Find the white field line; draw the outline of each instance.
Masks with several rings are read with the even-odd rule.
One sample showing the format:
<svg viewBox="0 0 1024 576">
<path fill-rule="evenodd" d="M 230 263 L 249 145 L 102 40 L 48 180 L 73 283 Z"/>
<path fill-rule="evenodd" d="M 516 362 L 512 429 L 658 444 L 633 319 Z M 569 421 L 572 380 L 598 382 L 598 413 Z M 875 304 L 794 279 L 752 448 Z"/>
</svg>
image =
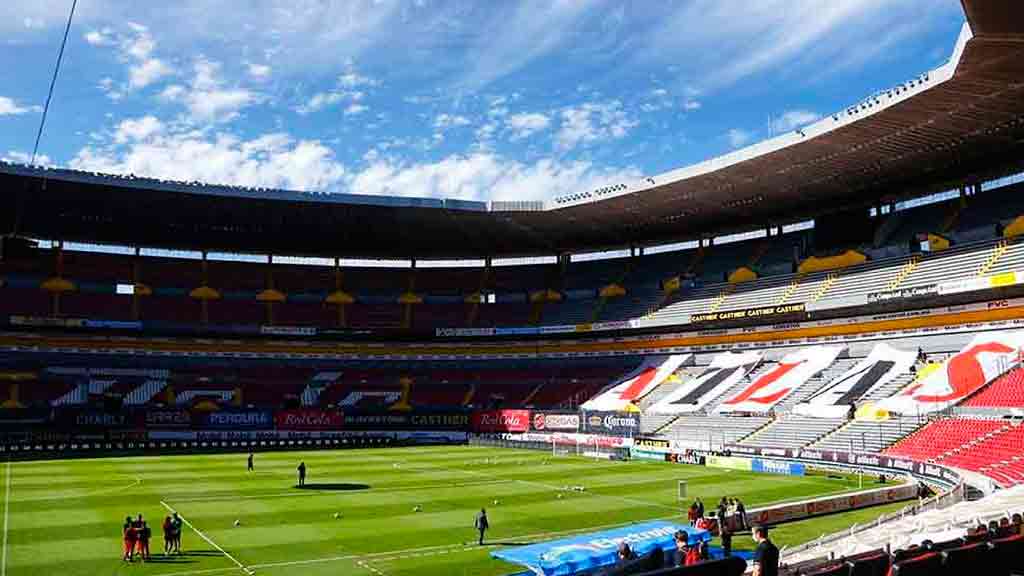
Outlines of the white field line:
<svg viewBox="0 0 1024 576">
<path fill-rule="evenodd" d="M 236 565 L 241 570 L 247 574 L 252 575 L 253 573 L 251 569 L 247 567 L 189 522 L 189 520 L 179 513 L 178 515 L 185 525 L 186 525 L 205 541 L 219 551 Z M 172 514 L 177 512 L 162 499 L 159 503 L 172 513 Z"/>
<path fill-rule="evenodd" d="M 2 559 L 0 559 L 0 576 L 6 576 L 6 571 L 8 551 L 8 537 L 9 517 L 11 478 L 11 471 L 12 463 L 8 459 L 6 467 L 6 472 L 4 508 L 3 538 L 2 545 Z"/>
</svg>

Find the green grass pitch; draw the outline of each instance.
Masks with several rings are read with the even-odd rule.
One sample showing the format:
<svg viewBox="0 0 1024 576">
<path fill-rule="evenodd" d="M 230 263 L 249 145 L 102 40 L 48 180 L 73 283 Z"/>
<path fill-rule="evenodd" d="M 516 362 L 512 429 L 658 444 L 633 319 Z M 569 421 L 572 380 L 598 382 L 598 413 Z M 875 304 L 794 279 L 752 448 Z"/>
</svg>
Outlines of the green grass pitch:
<svg viewBox="0 0 1024 576">
<path fill-rule="evenodd" d="M 648 519 L 680 517 L 676 480 L 687 479 L 690 497 L 701 496 L 708 505 L 723 495 L 740 497 L 750 506 L 856 489 L 857 479 L 829 479 L 824 476 L 784 477 L 674 464 L 598 461 L 576 457 L 553 457 L 545 452 L 459 446 L 304 452 L 257 453 L 255 473 L 247 473 L 245 454 L 118 458 L 4 463 L 3 576 L 83 575 L 212 576 L 217 574 L 394 576 L 411 575 L 465 575 L 496 576 L 515 572 L 517 568 L 489 558 L 490 547 L 477 547 L 472 519 L 481 506 L 488 509 L 492 528 L 487 537 L 493 544 L 531 542 Z M 801 522 L 780 528 L 775 538 L 778 544 L 795 544 L 871 518 L 898 505 Z M 127 564 L 120 560 L 120 528 L 125 516 L 142 513 L 154 530 L 152 562 Z M 186 519 L 182 556 L 163 557 L 160 524 L 171 507 Z M 309 470 L 306 489 L 296 489 L 296 465 L 304 460 Z M 563 491 L 561 486 L 585 485 L 585 492 Z"/>
</svg>

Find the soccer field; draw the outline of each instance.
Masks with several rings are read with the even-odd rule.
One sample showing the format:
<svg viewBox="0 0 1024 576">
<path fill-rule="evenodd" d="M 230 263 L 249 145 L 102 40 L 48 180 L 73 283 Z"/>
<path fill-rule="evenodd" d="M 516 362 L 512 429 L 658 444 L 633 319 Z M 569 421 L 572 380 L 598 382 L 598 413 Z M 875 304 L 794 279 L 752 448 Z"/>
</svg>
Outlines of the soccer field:
<svg viewBox="0 0 1024 576">
<path fill-rule="evenodd" d="M 488 508 L 493 546 L 535 541 L 637 521 L 678 516 L 677 480 L 687 479 L 690 497 L 701 496 L 709 507 L 723 495 L 737 496 L 750 506 L 856 489 L 856 479 L 830 479 L 824 476 L 784 477 L 676 464 L 596 461 L 577 457 L 554 457 L 544 452 L 460 446 L 301 452 L 257 453 L 255 473 L 247 473 L 245 454 L 122 458 L 5 463 L 4 468 L 4 525 L 1 576 L 129 574 L 179 576 L 247 573 L 273 575 L 465 575 L 496 576 L 516 572 L 516 567 L 489 558 L 490 546 L 476 546 L 472 519 L 481 506 Z M 152 562 L 128 564 L 120 561 L 121 527 L 125 516 L 142 514 L 154 529 Z M 789 545 L 832 529 L 877 516 L 883 508 L 798 523 L 789 528 Z M 163 557 L 160 523 L 171 508 L 185 519 L 182 556 Z M 296 488 L 296 467 L 303 460 L 309 469 L 306 488 Z M 570 483 L 586 486 L 585 492 L 561 490 Z"/>
</svg>

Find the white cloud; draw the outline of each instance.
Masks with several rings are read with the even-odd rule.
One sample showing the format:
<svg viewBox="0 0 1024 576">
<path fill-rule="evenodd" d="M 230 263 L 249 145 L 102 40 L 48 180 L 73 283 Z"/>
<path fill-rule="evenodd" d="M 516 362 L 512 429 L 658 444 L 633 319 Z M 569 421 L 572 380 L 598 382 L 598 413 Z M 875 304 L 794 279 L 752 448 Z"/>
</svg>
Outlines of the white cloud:
<svg viewBox="0 0 1024 576">
<path fill-rule="evenodd" d="M 812 111 L 800 109 L 785 111 L 780 118 L 774 122 L 774 129 L 777 131 L 789 131 L 812 123 L 820 119 L 821 115 Z"/>
<path fill-rule="evenodd" d="M 342 101 L 344 97 L 342 93 L 338 92 L 320 92 L 314 94 L 306 103 L 296 108 L 297 113 L 304 115 L 312 113 L 334 105 Z"/>
<path fill-rule="evenodd" d="M 517 140 L 526 138 L 537 132 L 544 130 L 550 125 L 550 120 L 548 116 L 540 113 L 520 113 L 509 116 L 506 120 L 506 124 L 511 131 L 511 140 Z"/>
<path fill-rule="evenodd" d="M 350 69 L 339 77 L 338 80 L 338 85 L 346 88 L 354 88 L 364 86 L 374 87 L 380 85 L 378 80 L 359 74 L 350 64 Z"/>
<path fill-rule="evenodd" d="M 173 130 L 145 118 L 122 122 L 112 136 L 114 144 L 110 146 L 88 146 L 79 151 L 69 164 L 71 168 L 117 174 L 131 174 L 171 180 L 316 191 L 336 191 L 347 171 L 328 147 L 316 140 L 296 140 L 284 133 L 274 133 L 247 140 L 223 132 L 209 137 L 201 131 Z"/>
<path fill-rule="evenodd" d="M 260 101 L 260 95 L 242 87 L 227 87 L 220 75 L 220 63 L 200 57 L 193 64 L 193 78 L 189 86 L 173 85 L 166 88 L 161 94 L 162 99 L 173 102 L 179 102 L 186 107 L 192 120 L 196 122 L 225 122 L 235 119 L 243 109 Z"/>
<path fill-rule="evenodd" d="M 750 131 L 734 128 L 728 131 L 725 135 L 725 137 L 731 147 L 736 148 L 742 147 L 751 141 L 753 137 L 753 135 Z"/>
<path fill-rule="evenodd" d="M 41 107 L 37 105 L 25 106 L 19 105 L 17 102 L 10 98 L 0 96 L 0 116 L 11 116 L 43 111 Z"/>
<path fill-rule="evenodd" d="M 129 69 L 129 88 L 134 89 L 138 89 L 143 88 L 172 73 L 172 69 L 168 64 L 161 60 L 156 58 L 150 58 L 141 61 Z"/>
<path fill-rule="evenodd" d="M 250 63 L 247 65 L 248 73 L 252 78 L 259 80 L 264 80 L 271 75 L 272 69 L 269 65 Z"/>
<path fill-rule="evenodd" d="M 559 149 L 568 150 L 581 145 L 586 145 L 599 141 L 623 138 L 637 123 L 624 110 L 621 102 L 614 100 L 609 102 L 599 103 L 592 102 L 565 109 L 561 112 L 562 120 L 561 127 L 556 136 L 556 142 Z"/>
<path fill-rule="evenodd" d="M 434 128 L 443 131 L 452 128 L 466 126 L 471 123 L 469 119 L 464 116 L 443 113 L 436 116 L 433 123 Z"/>
<path fill-rule="evenodd" d="M 105 28 L 98 30 L 93 30 L 85 34 L 84 37 L 88 44 L 95 46 L 109 46 L 115 43 L 113 32 L 110 28 Z"/>
<path fill-rule="evenodd" d="M 369 110 L 367 106 L 361 104 L 355 103 L 351 103 L 344 111 L 344 115 L 349 116 L 361 114 Z"/>
<path fill-rule="evenodd" d="M 26 165 L 30 163 L 31 159 L 31 155 L 25 152 L 13 150 L 11 150 L 1 156 L 0 159 L 5 162 Z M 52 158 L 47 155 L 39 154 L 35 160 L 35 165 L 40 166 L 56 166 L 52 159 Z"/>
<path fill-rule="evenodd" d="M 433 163 L 409 163 L 391 159 L 379 159 L 350 179 L 349 191 L 353 193 L 454 198 L 477 200 L 526 200 L 541 199 L 570 192 L 588 190 L 606 184 L 639 178 L 639 171 L 632 168 L 617 170 L 596 168 L 592 163 L 580 161 L 567 162 L 546 158 L 533 163 L 523 163 L 489 152 L 483 151 L 466 155 L 452 155 Z"/>
<path fill-rule="evenodd" d="M 160 120 L 150 114 L 141 118 L 124 120 L 118 126 L 114 134 L 114 141 L 119 144 L 123 144 L 130 141 L 144 141 L 164 131 L 164 125 Z"/>
</svg>

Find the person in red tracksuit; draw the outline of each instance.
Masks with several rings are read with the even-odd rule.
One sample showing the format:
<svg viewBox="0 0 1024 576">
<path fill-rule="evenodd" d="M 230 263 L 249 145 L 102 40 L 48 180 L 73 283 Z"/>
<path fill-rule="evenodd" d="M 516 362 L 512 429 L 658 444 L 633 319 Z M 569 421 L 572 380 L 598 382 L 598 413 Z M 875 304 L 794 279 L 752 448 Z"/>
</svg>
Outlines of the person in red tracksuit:
<svg viewBox="0 0 1024 576">
<path fill-rule="evenodd" d="M 136 541 L 136 534 L 131 517 L 130 516 L 125 519 L 123 527 L 123 560 L 129 562 L 133 561 L 133 558 Z"/>
</svg>

